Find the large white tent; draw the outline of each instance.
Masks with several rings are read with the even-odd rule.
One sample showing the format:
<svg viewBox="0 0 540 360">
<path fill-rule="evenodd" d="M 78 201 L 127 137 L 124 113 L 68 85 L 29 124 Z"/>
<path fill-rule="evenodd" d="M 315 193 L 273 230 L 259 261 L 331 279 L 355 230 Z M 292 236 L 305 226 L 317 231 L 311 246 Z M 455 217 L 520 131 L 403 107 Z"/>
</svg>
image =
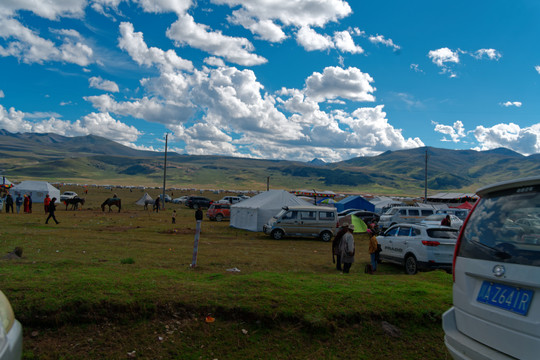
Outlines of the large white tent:
<svg viewBox="0 0 540 360">
<path fill-rule="evenodd" d="M 284 190 L 271 190 L 257 195 L 249 199 L 242 201 L 231 206 L 231 211 L 230 226 L 233 227 L 253 231 L 263 231 L 263 226 L 271 217 L 275 215 L 285 206 L 290 206 L 301 205 L 299 206 L 313 205 Z"/>
<path fill-rule="evenodd" d="M 15 195 L 15 197 L 20 194 L 22 197 L 26 194 L 30 195 L 33 203 L 43 203 L 47 193 L 51 199 L 55 197 L 59 203 L 60 191 L 49 183 L 44 181 L 22 181 L 21 183 L 15 186 L 10 189 L 10 193 Z"/>
</svg>

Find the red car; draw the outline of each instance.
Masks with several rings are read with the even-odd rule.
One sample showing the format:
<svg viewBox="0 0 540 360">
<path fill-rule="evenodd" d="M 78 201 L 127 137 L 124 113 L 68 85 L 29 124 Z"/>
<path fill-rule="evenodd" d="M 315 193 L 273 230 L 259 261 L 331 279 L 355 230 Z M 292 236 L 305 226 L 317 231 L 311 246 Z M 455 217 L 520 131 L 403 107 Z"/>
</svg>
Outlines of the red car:
<svg viewBox="0 0 540 360">
<path fill-rule="evenodd" d="M 230 204 L 214 203 L 208 208 L 206 215 L 210 220 L 222 221 L 224 219 L 230 219 Z"/>
</svg>

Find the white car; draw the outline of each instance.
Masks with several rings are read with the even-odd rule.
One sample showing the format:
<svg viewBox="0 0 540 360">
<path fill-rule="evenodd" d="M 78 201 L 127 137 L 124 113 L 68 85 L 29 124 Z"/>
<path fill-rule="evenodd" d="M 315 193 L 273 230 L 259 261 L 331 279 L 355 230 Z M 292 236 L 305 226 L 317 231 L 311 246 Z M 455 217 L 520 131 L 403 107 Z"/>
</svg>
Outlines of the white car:
<svg viewBox="0 0 540 360">
<path fill-rule="evenodd" d="M 458 235 L 458 231 L 452 228 L 441 226 L 428 226 L 413 224 L 396 224 L 385 231 L 382 236 L 377 237 L 378 242 L 381 246 L 380 259 L 386 261 L 398 264 L 403 266 L 406 273 L 411 275 L 415 274 L 420 270 L 429 270 L 442 269 L 451 272 L 453 255 Z"/>
<path fill-rule="evenodd" d="M 220 200 L 216 203 L 227 204 L 234 204 L 244 200 L 244 199 L 238 196 L 225 196 Z"/>
<path fill-rule="evenodd" d="M 428 226 L 437 226 L 441 225 L 442 220 L 448 215 L 450 218 L 450 227 L 460 230 L 463 224 L 463 221 L 455 215 L 449 214 L 434 214 L 427 217 L 419 223 Z"/>
<path fill-rule="evenodd" d="M 171 202 L 172 200 L 171 196 L 167 194 L 165 194 L 165 202 Z M 162 195 L 163 194 L 159 194 L 157 197 L 161 199 Z"/>
<path fill-rule="evenodd" d="M 0 291 L 0 360 L 22 359 L 22 344 L 23 338 L 22 327 L 19 321 L 16 320 L 11 306 L 8 300 L 2 291 Z"/>
<path fill-rule="evenodd" d="M 466 359 L 538 359 L 540 352 L 540 229 L 524 219 L 532 219 L 531 214 L 537 213 L 540 208 L 540 176 L 495 184 L 482 188 L 477 193 L 480 199 L 464 225 L 457 242 L 453 265 L 454 280 L 453 287 L 453 307 L 444 313 L 442 319 L 446 346 L 453 358 L 457 360 Z"/>
<path fill-rule="evenodd" d="M 72 199 L 79 196 L 78 195 L 76 192 L 70 191 L 66 191 L 60 196 L 60 200 L 61 202 L 69 199 Z"/>
<path fill-rule="evenodd" d="M 183 196 L 176 198 L 172 200 L 172 203 L 179 204 L 184 204 L 188 198 L 188 196 Z"/>
</svg>

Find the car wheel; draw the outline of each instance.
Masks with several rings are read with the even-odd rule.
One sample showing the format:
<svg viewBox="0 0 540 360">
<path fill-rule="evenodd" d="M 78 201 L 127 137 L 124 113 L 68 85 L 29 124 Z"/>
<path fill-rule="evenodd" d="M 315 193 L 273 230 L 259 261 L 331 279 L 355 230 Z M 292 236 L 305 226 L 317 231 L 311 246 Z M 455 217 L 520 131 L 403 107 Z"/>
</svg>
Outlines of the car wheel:
<svg viewBox="0 0 540 360">
<path fill-rule="evenodd" d="M 332 233 L 328 231 L 323 231 L 320 235 L 320 239 L 325 242 L 329 242 L 330 241 L 332 237 Z"/>
<path fill-rule="evenodd" d="M 215 218 L 216 221 L 221 222 L 223 219 L 223 215 L 221 214 L 217 214 Z"/>
<path fill-rule="evenodd" d="M 282 230 L 276 229 L 278 230 L 274 230 L 271 235 L 275 240 L 279 240 L 283 238 L 284 232 Z"/>
<path fill-rule="evenodd" d="M 413 275 L 417 273 L 418 272 L 417 261 L 414 255 L 408 255 L 405 260 L 405 272 L 409 275 Z"/>
</svg>

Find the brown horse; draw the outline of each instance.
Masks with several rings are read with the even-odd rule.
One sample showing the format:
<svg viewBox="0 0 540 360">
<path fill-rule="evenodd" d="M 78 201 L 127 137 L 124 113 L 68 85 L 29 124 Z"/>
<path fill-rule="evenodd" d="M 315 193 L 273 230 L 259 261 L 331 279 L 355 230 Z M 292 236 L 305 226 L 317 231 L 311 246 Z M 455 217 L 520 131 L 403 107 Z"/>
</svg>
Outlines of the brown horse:
<svg viewBox="0 0 540 360">
<path fill-rule="evenodd" d="M 109 198 L 104 201 L 101 205 L 102 211 L 105 211 L 105 206 L 107 205 L 109 208 L 109 212 L 111 212 L 111 206 L 117 206 L 118 208 L 118 212 L 122 211 L 121 210 L 121 199 L 119 198 L 113 197 L 115 198 Z"/>
<path fill-rule="evenodd" d="M 74 197 L 75 198 L 67 199 L 63 202 L 66 206 L 66 210 L 68 210 L 68 205 L 71 205 L 71 210 L 75 210 L 78 209 L 79 202 L 82 205 L 80 206 L 84 205 L 85 201 L 85 199 L 84 198 Z"/>
</svg>

